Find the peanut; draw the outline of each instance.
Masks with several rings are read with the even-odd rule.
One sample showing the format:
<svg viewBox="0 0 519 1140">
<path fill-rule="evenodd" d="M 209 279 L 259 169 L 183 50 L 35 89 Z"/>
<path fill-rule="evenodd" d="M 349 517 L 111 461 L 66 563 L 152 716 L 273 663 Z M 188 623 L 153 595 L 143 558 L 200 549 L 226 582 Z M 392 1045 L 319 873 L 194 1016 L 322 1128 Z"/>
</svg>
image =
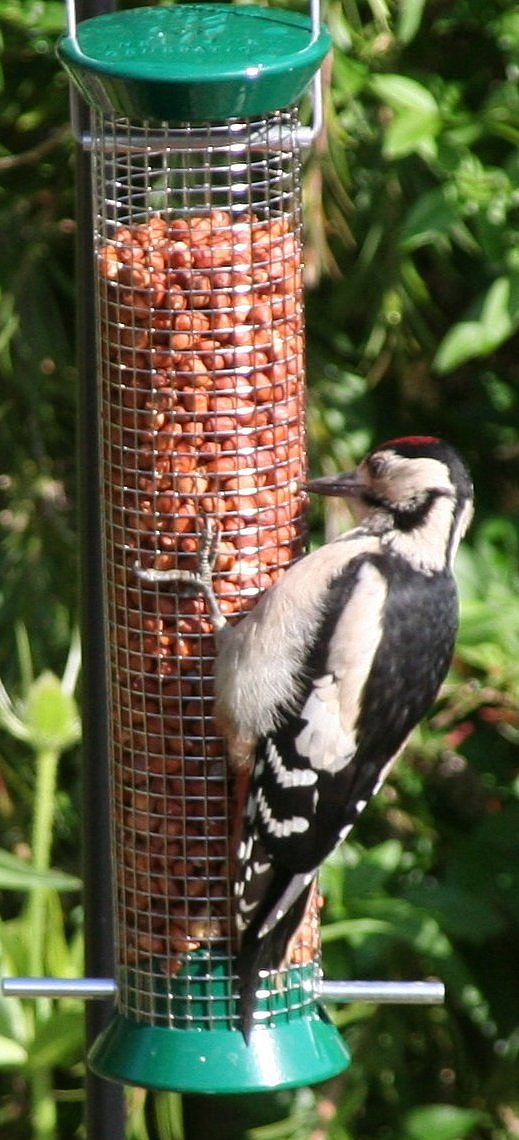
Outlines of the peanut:
<svg viewBox="0 0 519 1140">
<path fill-rule="evenodd" d="M 214 640 L 202 597 L 147 583 L 135 578 L 132 567 L 137 558 L 142 566 L 195 568 L 199 539 L 197 519 L 207 514 L 219 520 L 222 532 L 216 559 L 214 585 L 223 612 L 231 617 L 245 611 L 301 550 L 303 532 L 299 486 L 304 473 L 303 432 L 303 344 L 301 262 L 298 243 L 287 217 L 265 221 L 249 213 L 236 220 L 228 211 L 215 209 L 204 215 L 170 218 L 154 215 L 135 225 L 119 226 L 99 252 L 102 356 L 105 373 L 104 402 L 106 482 L 109 486 L 107 550 L 117 569 L 110 606 L 117 828 L 119 836 L 119 903 L 128 963 L 160 958 L 163 973 L 176 973 L 184 956 L 202 944 L 230 939 L 230 797 L 222 737 L 212 714 Z M 315 937 L 295 943 L 293 961 L 310 961 L 316 952 Z"/>
</svg>

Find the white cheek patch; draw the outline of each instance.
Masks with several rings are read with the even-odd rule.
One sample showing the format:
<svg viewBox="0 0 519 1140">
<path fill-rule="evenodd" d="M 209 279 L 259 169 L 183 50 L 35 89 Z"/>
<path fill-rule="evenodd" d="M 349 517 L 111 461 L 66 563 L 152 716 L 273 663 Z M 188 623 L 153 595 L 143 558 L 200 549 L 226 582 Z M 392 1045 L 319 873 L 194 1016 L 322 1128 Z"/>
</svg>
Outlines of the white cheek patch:
<svg viewBox="0 0 519 1140">
<path fill-rule="evenodd" d="M 405 503 L 412 501 L 418 489 L 434 488 L 451 497 L 455 495 L 455 488 L 450 476 L 449 469 L 441 460 L 428 456 L 418 456 L 412 459 L 408 457 L 402 457 L 392 452 L 390 485 L 392 502 L 400 502 Z"/>
</svg>

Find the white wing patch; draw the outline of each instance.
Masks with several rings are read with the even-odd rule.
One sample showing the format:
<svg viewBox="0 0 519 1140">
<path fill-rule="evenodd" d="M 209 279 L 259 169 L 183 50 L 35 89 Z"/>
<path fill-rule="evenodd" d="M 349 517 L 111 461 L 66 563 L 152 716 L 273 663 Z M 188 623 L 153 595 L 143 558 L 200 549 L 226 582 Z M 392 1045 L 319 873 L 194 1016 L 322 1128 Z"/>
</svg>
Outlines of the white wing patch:
<svg viewBox="0 0 519 1140">
<path fill-rule="evenodd" d="M 298 752 L 307 758 L 312 769 L 326 771 L 334 775 L 351 761 L 357 749 L 356 729 L 363 693 L 383 631 L 383 615 L 387 592 L 386 580 L 376 566 L 368 562 L 362 566 L 351 598 L 340 615 L 329 647 L 328 672 L 316 681 L 300 715 L 305 724 L 295 741 Z"/>
<path fill-rule="evenodd" d="M 282 819 L 278 819 L 273 815 L 272 810 L 266 800 L 261 788 L 257 788 L 257 794 L 256 805 L 266 830 L 277 838 L 287 838 L 295 833 L 300 834 L 309 829 L 309 822 L 306 818 L 299 816 L 293 816 Z"/>
<path fill-rule="evenodd" d="M 290 788 L 307 787 L 314 785 L 317 780 L 317 773 L 308 768 L 300 768 L 288 769 L 284 764 L 281 756 L 275 746 L 272 740 L 267 741 L 266 758 L 269 763 L 279 785 L 286 789 Z"/>
<path fill-rule="evenodd" d="M 301 719 L 307 722 L 295 740 L 295 745 L 298 753 L 307 758 L 313 771 L 325 770 L 333 774 L 349 762 L 356 750 L 356 741 L 354 732 L 345 732 L 341 723 L 339 700 L 339 685 L 331 676 L 317 681 L 301 712 Z"/>
</svg>

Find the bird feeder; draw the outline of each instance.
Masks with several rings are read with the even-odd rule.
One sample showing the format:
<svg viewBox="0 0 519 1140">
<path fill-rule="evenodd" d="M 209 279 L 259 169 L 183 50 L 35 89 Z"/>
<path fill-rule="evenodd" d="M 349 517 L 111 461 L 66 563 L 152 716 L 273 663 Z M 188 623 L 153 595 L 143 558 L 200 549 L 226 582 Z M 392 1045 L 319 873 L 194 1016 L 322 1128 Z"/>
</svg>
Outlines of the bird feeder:
<svg viewBox="0 0 519 1140">
<path fill-rule="evenodd" d="M 214 632 L 202 598 L 160 579 L 160 571 L 195 569 L 201 540 L 200 519 L 219 527 L 214 588 L 225 616 L 236 621 L 304 549 L 305 406 L 300 154 L 310 135 L 300 123 L 298 105 L 331 43 L 317 17 L 263 7 L 205 3 L 111 12 L 72 26 L 57 48 L 62 62 L 90 108 L 96 269 L 97 341 L 107 657 L 110 689 L 111 806 L 117 960 L 117 1014 L 91 1051 L 91 1066 L 102 1076 L 143 1086 L 189 1092 L 240 1092 L 313 1083 L 338 1073 L 349 1061 L 341 1039 L 317 1003 L 320 972 L 318 915 L 315 896 L 286 967 L 263 980 L 257 995 L 256 1027 L 247 1046 L 239 1030 L 233 961 L 236 950 L 232 880 L 238 794 L 213 711 Z"/>
<path fill-rule="evenodd" d="M 323 981 L 321 974 L 317 891 L 283 969 L 262 975 L 249 1045 L 240 1033 L 235 971 L 234 857 L 244 790 L 228 768 L 224 742 L 213 712 L 214 635 L 204 599 L 178 581 L 197 567 L 205 528 L 219 534 L 214 583 L 221 610 L 231 622 L 238 619 L 304 550 L 305 408 L 300 167 L 302 149 L 313 140 L 320 122 L 319 65 L 331 44 L 313 0 L 311 16 L 251 5 L 189 4 L 112 12 L 76 24 L 74 0 L 67 0 L 68 32 L 59 43 L 59 56 L 90 110 L 90 130 L 84 131 L 76 97 L 71 100 L 76 134 L 91 156 L 95 271 L 96 398 L 84 391 L 83 441 L 95 433 L 100 447 L 89 444 L 87 469 L 99 451 L 99 469 L 83 505 L 85 535 L 97 538 L 98 502 L 103 522 L 102 586 L 105 603 L 100 607 L 97 556 L 84 541 L 90 682 L 99 636 L 98 609 L 103 609 L 104 637 L 100 675 L 108 674 L 110 781 L 116 978 L 1 978 L 2 996 L 116 999 L 116 1015 L 90 1050 L 91 1071 L 119 1082 L 188 1093 L 242 1093 L 316 1083 L 340 1072 L 350 1061 L 342 1040 L 320 1007 L 321 1002 L 442 1003 L 445 990 L 440 982 Z M 95 1120 L 90 1106 L 89 1135 L 114 1134 L 107 1098 Z M 312 84 L 313 125 L 302 127 L 297 105 Z M 97 726 L 92 699 L 86 711 L 91 761 Z M 105 913 L 99 915 L 99 945 L 107 937 Z M 85 298 L 85 328 L 91 329 L 90 290 Z"/>
</svg>

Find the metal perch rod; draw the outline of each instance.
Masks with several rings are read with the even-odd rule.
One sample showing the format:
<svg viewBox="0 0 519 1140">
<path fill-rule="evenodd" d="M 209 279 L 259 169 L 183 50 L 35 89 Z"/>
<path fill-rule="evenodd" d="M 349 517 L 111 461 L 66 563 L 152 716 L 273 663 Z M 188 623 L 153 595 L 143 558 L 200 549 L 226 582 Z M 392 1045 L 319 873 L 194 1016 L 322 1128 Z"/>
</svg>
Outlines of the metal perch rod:
<svg viewBox="0 0 519 1140">
<path fill-rule="evenodd" d="M 398 981 L 322 981 L 318 996 L 325 1001 L 340 1003 L 359 1001 L 381 1004 L 442 1004 L 445 998 L 445 987 L 439 980 L 402 982 Z M 3 995 L 30 998 L 46 997 L 53 998 L 73 997 L 85 1000 L 104 999 L 117 996 L 117 984 L 114 978 L 89 978 L 83 979 L 11 977 L 1 980 L 0 989 Z"/>
</svg>

